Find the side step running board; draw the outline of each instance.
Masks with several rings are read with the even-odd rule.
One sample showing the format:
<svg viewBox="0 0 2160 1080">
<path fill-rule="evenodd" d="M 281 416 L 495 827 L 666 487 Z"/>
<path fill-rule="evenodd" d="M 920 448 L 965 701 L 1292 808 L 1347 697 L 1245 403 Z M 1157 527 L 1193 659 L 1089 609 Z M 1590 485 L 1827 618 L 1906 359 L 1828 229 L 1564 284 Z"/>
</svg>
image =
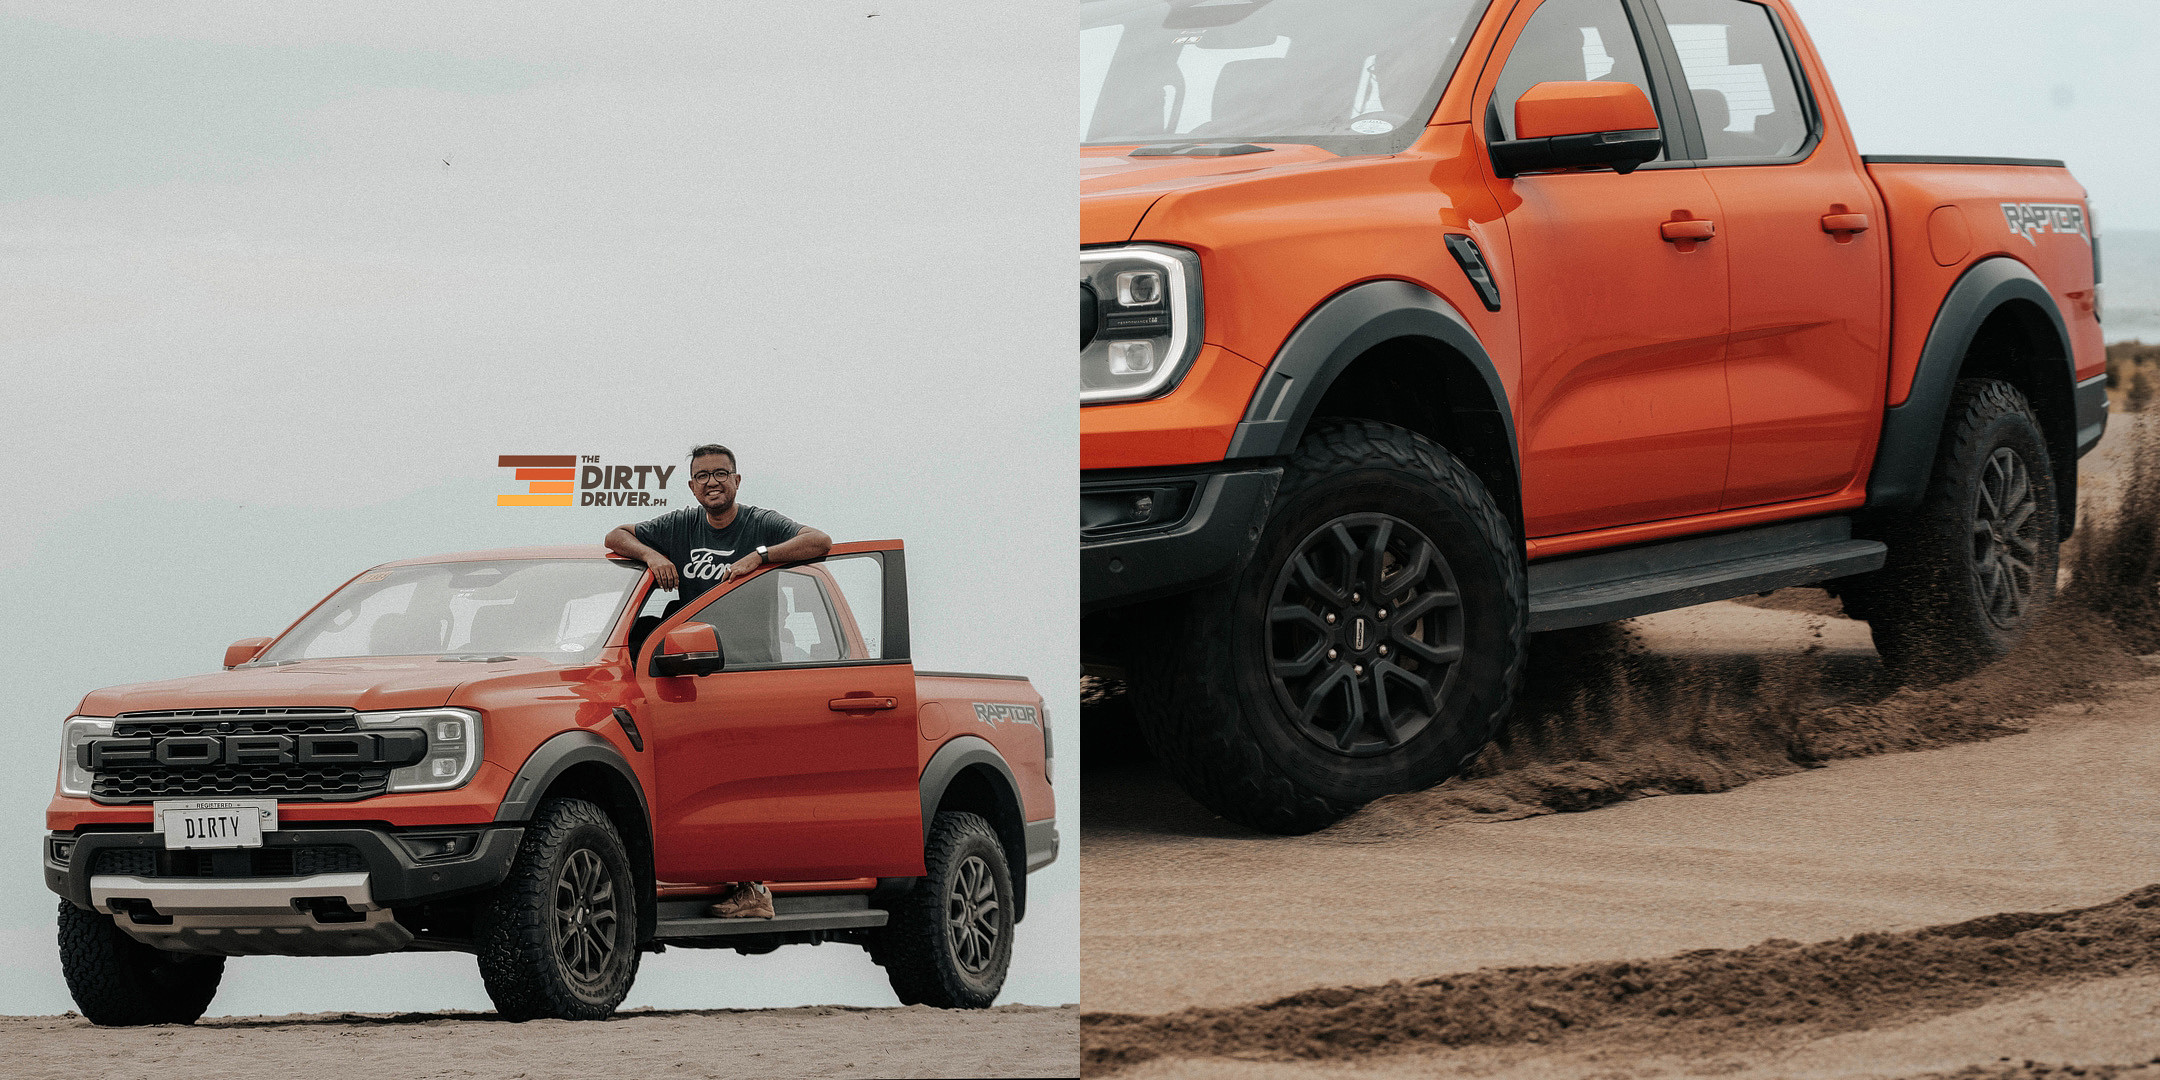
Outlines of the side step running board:
<svg viewBox="0 0 2160 1080">
<path fill-rule="evenodd" d="M 681 902 L 662 901 L 655 933 L 656 939 L 706 938 L 821 930 L 869 929 L 886 925 L 889 916 L 885 910 L 868 907 L 865 896 L 853 895 L 776 896 L 773 918 L 714 918 L 703 915 L 710 901 Z"/>
<path fill-rule="evenodd" d="M 1834 517 L 1773 525 L 1532 563 L 1528 569 L 1530 601 L 1529 629 L 1534 632 L 1596 624 L 1789 586 L 1811 584 L 1881 568 L 1888 548 L 1878 541 L 1852 539 L 1850 518 Z"/>
</svg>

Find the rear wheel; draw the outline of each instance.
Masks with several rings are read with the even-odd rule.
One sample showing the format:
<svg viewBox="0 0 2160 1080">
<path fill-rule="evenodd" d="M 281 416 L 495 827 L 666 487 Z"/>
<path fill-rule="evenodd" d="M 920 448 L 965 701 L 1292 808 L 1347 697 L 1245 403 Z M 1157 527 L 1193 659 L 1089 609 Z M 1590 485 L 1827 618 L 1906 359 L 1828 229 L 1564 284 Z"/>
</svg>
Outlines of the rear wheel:
<svg viewBox="0 0 2160 1080">
<path fill-rule="evenodd" d="M 1961 677 L 2007 654 L 2053 597 L 2058 555 L 2058 512 L 2048 450 L 2026 398 L 2005 381 L 1973 378 L 1956 384 L 1935 466 L 1921 507 L 1885 530 L 1890 552 L 1886 567 L 1847 588 L 1848 606 L 1868 620 L 1877 647 L 1887 666 L 1903 677 L 1933 681 Z"/>
<path fill-rule="evenodd" d="M 1180 626 L 1169 626 L 1127 656 L 1136 709 L 1149 744 L 1184 789 L 1218 815 L 1265 831 L 1293 834 L 1324 827 L 1377 796 L 1429 787 L 1456 773 L 1490 740 L 1510 708 L 1522 665 L 1527 604 L 1521 542 L 1478 478 L 1445 449 L 1415 433 L 1369 420 L 1318 422 L 1293 456 L 1251 562 L 1231 582 L 1192 595 Z"/>
<path fill-rule="evenodd" d="M 523 839 L 509 877 L 481 904 L 475 930 L 482 980 L 499 1013 L 507 1019 L 605 1019 L 628 993 L 637 971 L 637 889 L 626 852 L 614 824 L 598 806 L 585 800 L 560 798 L 544 801 Z"/>
<path fill-rule="evenodd" d="M 59 941 L 63 973 L 74 1000 L 84 1017 L 101 1026 L 131 1026 L 157 1024 L 193 1024 L 208 1007 L 221 980 L 226 957 L 173 953 L 141 943 L 117 927 L 113 916 L 85 910 L 63 900 L 59 906 Z"/>
<path fill-rule="evenodd" d="M 991 825 L 978 814 L 940 810 L 933 819 L 925 850 L 926 875 L 890 909 L 890 923 L 876 932 L 871 951 L 876 961 L 886 968 L 891 985 L 902 1004 L 925 1004 L 943 1008 L 986 1008 L 994 1002 L 1003 984 L 1010 961 L 1015 923 L 1014 889 L 1004 849 Z"/>
</svg>

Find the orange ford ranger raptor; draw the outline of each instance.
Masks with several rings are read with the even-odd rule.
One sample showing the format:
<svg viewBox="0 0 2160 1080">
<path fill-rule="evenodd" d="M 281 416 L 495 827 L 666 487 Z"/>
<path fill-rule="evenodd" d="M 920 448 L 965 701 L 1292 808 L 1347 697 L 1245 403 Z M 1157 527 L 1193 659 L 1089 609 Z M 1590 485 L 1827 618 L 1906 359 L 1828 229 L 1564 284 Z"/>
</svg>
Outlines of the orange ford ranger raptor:
<svg viewBox="0 0 2160 1080">
<path fill-rule="evenodd" d="M 1083 661 L 1128 680 L 1141 733 L 1185 790 L 1220 815 L 1266 831 L 1318 829 L 1374 797 L 1438 784 L 1474 757 L 1506 717 L 1520 679 L 1526 635 L 1795 585 L 1829 586 L 1899 672 L 1948 677 L 2004 654 L 2051 596 L 2060 542 L 2074 526 L 2076 461 L 2101 438 L 2106 414 L 2096 235 L 2085 192 L 2058 161 L 1859 155 L 1807 34 L 1785 0 L 1093 0 L 1083 3 L 1081 330 Z"/>
<path fill-rule="evenodd" d="M 628 994 L 641 954 L 668 945 L 765 953 L 789 943 L 852 942 L 868 949 L 904 1003 L 984 1008 L 999 994 L 1027 897 L 1025 876 L 1056 857 L 1049 732 L 1041 698 L 1024 678 L 915 671 L 911 662 L 904 550 L 897 540 L 841 544 L 823 559 L 762 569 L 671 612 L 645 568 L 588 546 L 490 551 L 388 563 L 356 576 L 279 636 L 234 643 L 220 673 L 93 691 L 66 722 L 58 791 L 47 812 L 45 880 L 58 895 L 63 972 L 81 1012 L 96 1024 L 190 1023 L 209 1006 L 229 955 L 362 955 L 411 949 L 473 952 L 489 996 L 506 1018 L 605 1018 Z M 708 909 L 732 882 L 770 883 L 772 918 L 709 918 Z"/>
</svg>

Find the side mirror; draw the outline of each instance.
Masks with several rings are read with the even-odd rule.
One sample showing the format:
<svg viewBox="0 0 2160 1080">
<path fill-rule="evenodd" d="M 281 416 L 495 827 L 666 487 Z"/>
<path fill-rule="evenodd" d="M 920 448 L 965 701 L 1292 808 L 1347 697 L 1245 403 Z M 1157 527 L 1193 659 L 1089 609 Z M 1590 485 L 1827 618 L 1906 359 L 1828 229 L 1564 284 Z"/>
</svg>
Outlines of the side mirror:
<svg viewBox="0 0 2160 1080">
<path fill-rule="evenodd" d="M 1515 139 L 1493 142 L 1490 147 L 1495 171 L 1506 179 L 1529 171 L 1590 166 L 1609 166 L 1622 175 L 1657 157 L 1663 146 L 1656 113 L 1639 86 L 1618 82 L 1553 82 L 1538 83 L 1522 94 L 1515 104 Z"/>
<path fill-rule="evenodd" d="M 268 637 L 251 637 L 238 640 L 227 647 L 225 652 L 223 667 L 228 670 L 251 661 L 263 651 L 273 640 Z"/>
<path fill-rule="evenodd" d="M 715 628 L 707 623 L 693 622 L 672 629 L 664 635 L 653 660 L 653 670 L 656 675 L 666 677 L 710 674 L 722 670 L 724 659 Z"/>
</svg>

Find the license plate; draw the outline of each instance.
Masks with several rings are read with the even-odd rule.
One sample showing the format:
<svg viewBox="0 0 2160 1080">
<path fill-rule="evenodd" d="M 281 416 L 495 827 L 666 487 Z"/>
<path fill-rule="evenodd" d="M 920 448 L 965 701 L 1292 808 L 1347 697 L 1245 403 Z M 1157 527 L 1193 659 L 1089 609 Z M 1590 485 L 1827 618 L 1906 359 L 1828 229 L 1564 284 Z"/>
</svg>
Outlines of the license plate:
<svg viewBox="0 0 2160 1080">
<path fill-rule="evenodd" d="M 157 802 L 153 804 L 157 829 L 163 833 L 166 849 L 207 848 L 253 848 L 263 846 L 263 833 L 278 830 L 277 801 L 241 799 L 237 800 L 197 800 Z"/>
</svg>

